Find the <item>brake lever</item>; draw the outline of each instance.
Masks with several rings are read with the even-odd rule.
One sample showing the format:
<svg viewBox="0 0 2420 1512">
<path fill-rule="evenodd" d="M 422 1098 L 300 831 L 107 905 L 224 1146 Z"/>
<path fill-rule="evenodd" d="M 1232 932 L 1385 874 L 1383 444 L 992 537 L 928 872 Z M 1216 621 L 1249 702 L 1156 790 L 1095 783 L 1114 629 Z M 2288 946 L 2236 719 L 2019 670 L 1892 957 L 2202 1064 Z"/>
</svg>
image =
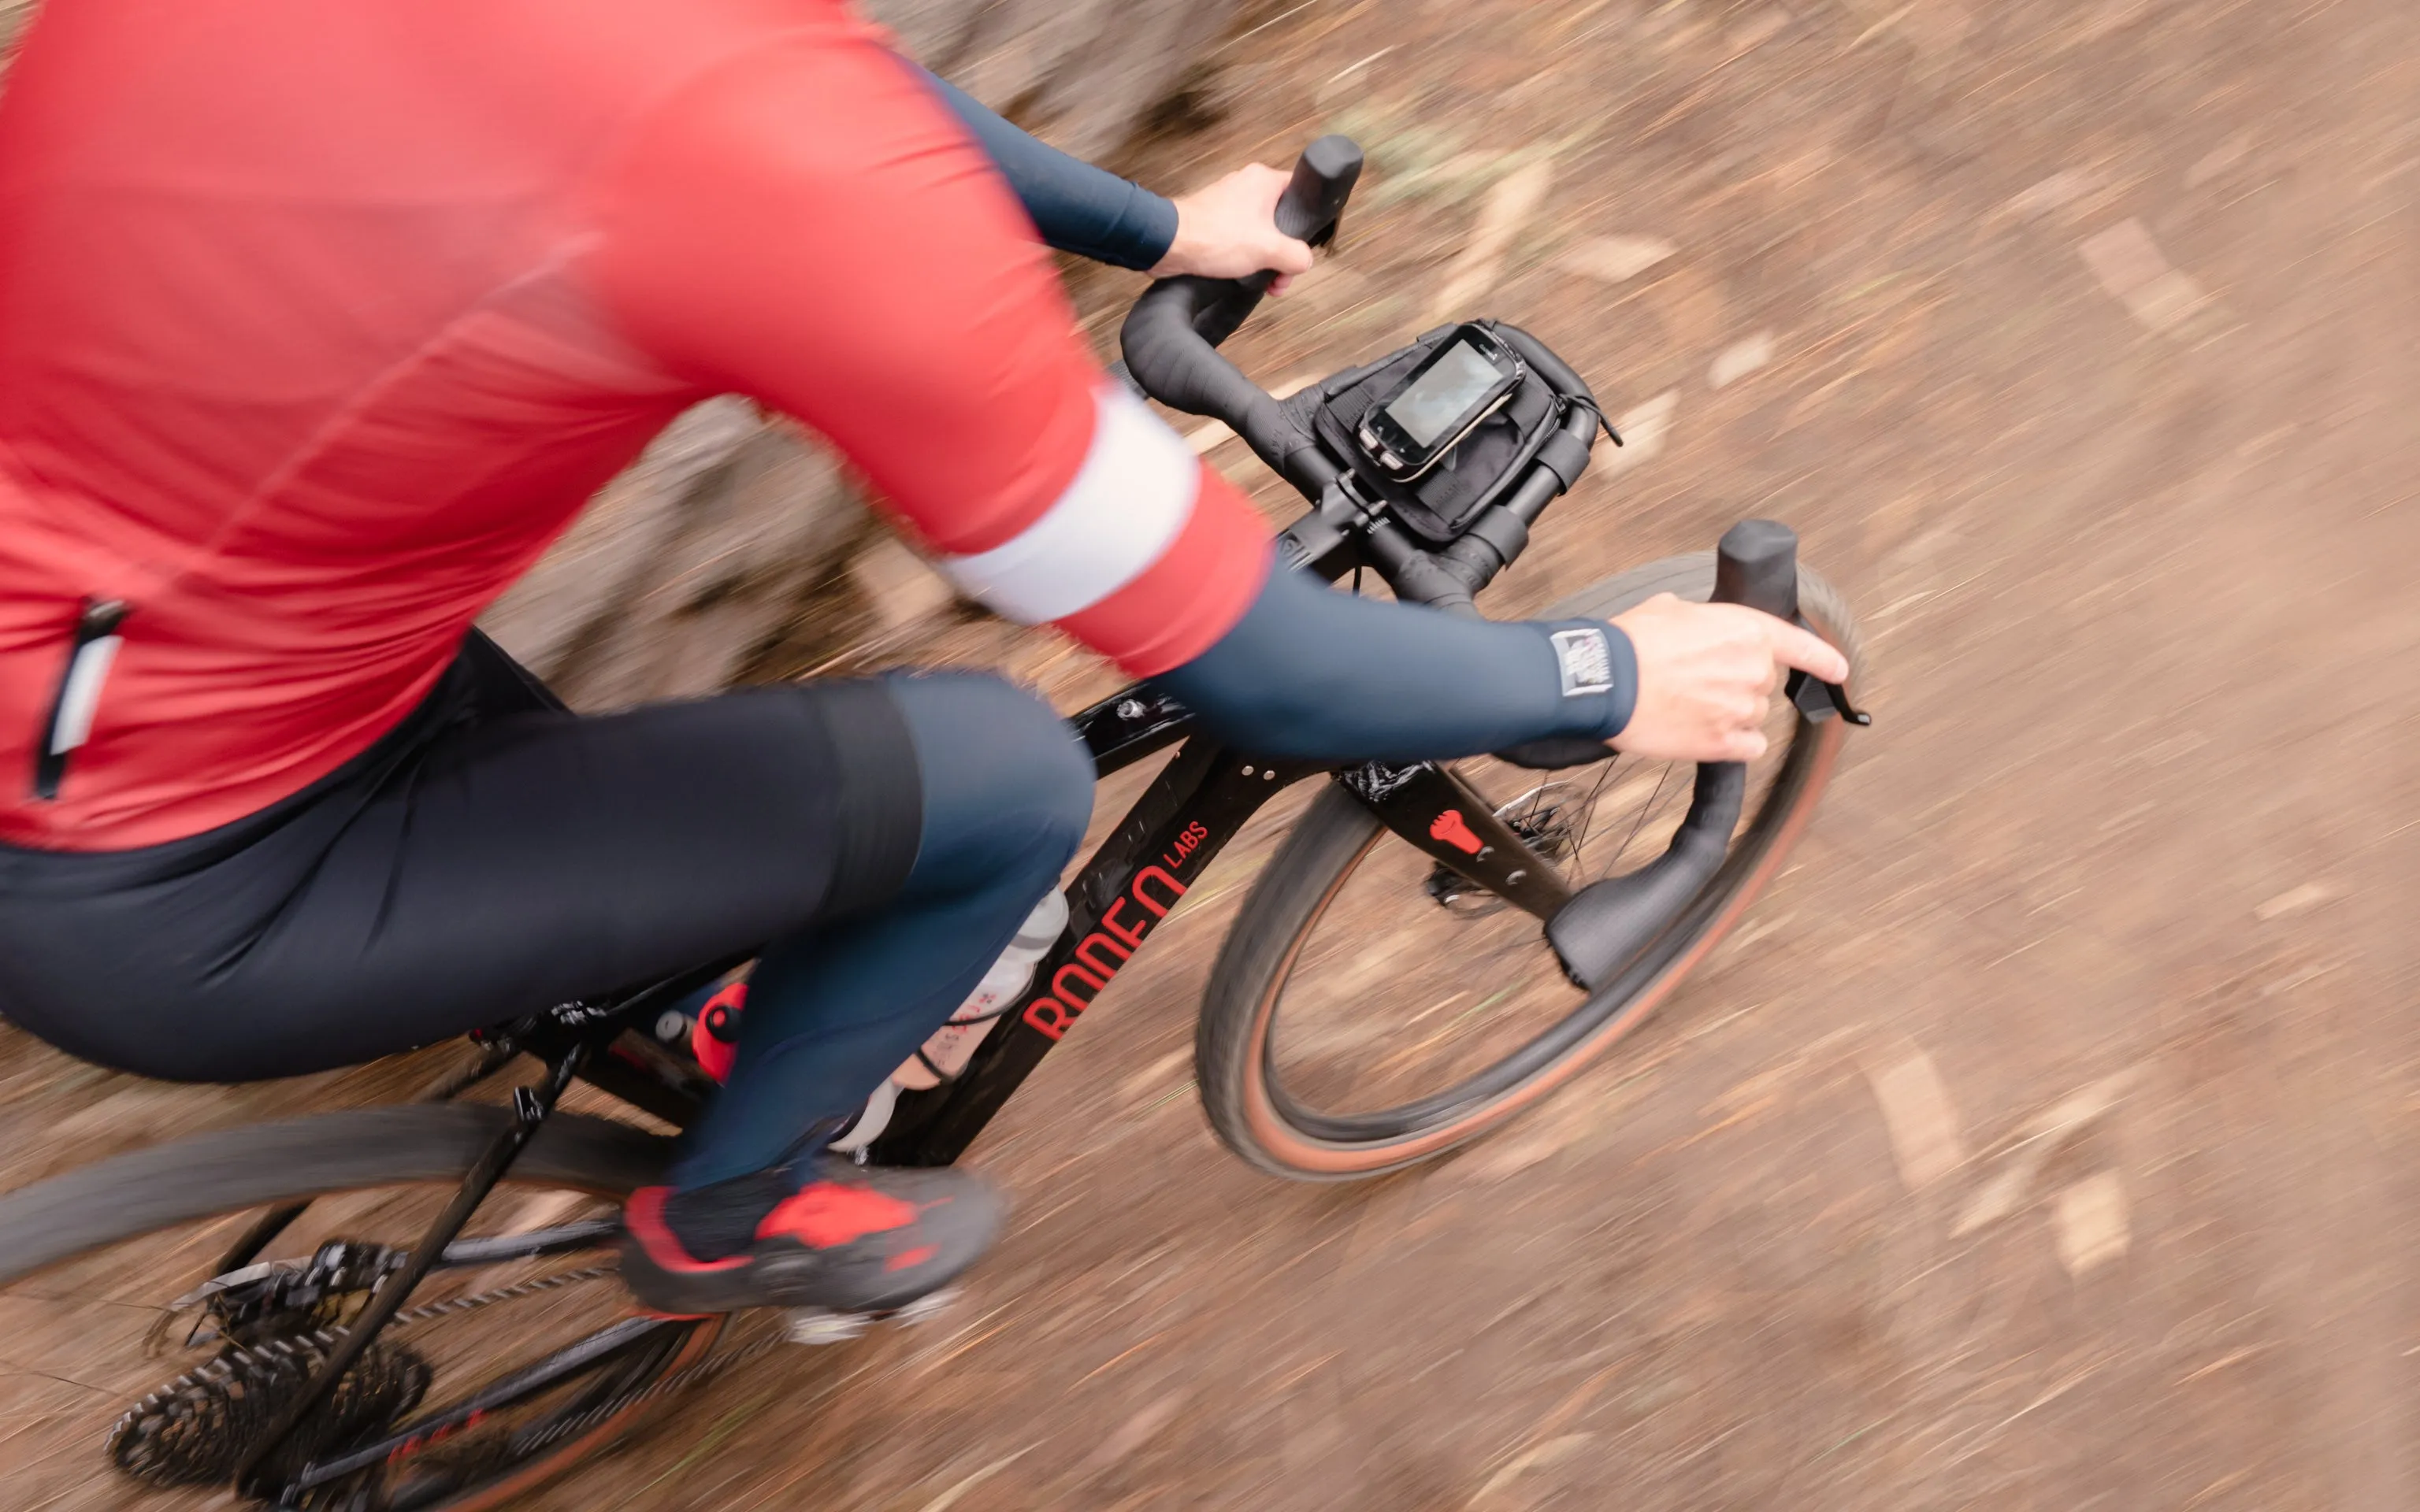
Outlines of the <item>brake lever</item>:
<svg viewBox="0 0 2420 1512">
<path fill-rule="evenodd" d="M 1785 696 L 1812 722 L 1838 715 L 1852 725 L 1862 728 L 1871 726 L 1871 716 L 1854 707 L 1841 685 L 1822 681 L 1802 671 L 1793 670 L 1785 686 Z M 1802 617 L 1796 622 L 1803 627 L 1810 628 Z"/>
</svg>

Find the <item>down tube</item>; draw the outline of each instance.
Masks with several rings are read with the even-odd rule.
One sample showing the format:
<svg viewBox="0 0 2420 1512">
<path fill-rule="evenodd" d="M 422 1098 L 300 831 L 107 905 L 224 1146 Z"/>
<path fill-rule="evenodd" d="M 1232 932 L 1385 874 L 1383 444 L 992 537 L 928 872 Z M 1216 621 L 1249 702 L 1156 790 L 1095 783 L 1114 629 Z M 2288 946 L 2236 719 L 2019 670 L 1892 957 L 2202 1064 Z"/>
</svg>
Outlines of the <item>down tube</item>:
<svg viewBox="0 0 2420 1512">
<path fill-rule="evenodd" d="M 902 1093 L 889 1128 L 868 1149 L 872 1164 L 896 1165 L 941 1165 L 954 1162 L 1033 1069 L 1065 1036 L 1255 811 L 1294 780 L 1324 768 L 1306 764 L 1269 764 L 1197 741 L 1187 743 L 1068 887 L 1069 924 L 1048 955 L 1038 964 L 1022 1004 L 983 1041 L 958 1080 L 925 1091 Z"/>
</svg>

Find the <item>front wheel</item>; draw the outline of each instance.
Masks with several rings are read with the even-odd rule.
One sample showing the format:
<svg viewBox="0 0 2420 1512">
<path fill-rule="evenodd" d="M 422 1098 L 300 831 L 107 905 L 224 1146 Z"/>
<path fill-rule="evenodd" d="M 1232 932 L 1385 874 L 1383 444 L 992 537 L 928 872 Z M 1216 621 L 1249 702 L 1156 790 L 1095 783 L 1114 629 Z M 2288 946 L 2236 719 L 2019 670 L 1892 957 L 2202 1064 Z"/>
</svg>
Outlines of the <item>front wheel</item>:
<svg viewBox="0 0 2420 1512">
<path fill-rule="evenodd" d="M 1746 791 L 1723 859 L 1707 882 L 1676 906 L 1646 949 L 1594 993 L 1573 986 L 1531 916 L 1483 891 L 1395 835 L 1341 783 L 1321 792 L 1254 886 L 1214 966 L 1197 1031 L 1196 1075 L 1213 1128 L 1230 1148 L 1261 1170 L 1297 1180 L 1342 1180 L 1381 1174 L 1467 1143 L 1531 1105 L 1635 1028 L 1712 950 L 1776 873 L 1810 816 L 1836 762 L 1846 721 L 1807 717 L 1778 698 L 1765 726 L 1771 748 L 1748 767 Z M 1626 757 L 1558 771 L 1536 771 L 1483 757 L 1450 764 L 1453 772 L 1574 888 L 1635 871 L 1662 854 L 1690 805 L 1692 767 Z M 1660 592 L 1702 603 L 1712 596 L 1715 560 L 1710 551 L 1668 559 L 1604 580 L 1559 602 L 1539 617 L 1610 619 Z M 1801 566 L 1798 599 L 1807 621 L 1850 657 L 1852 689 L 1863 672 L 1859 635 L 1843 599 L 1827 582 Z"/>
</svg>

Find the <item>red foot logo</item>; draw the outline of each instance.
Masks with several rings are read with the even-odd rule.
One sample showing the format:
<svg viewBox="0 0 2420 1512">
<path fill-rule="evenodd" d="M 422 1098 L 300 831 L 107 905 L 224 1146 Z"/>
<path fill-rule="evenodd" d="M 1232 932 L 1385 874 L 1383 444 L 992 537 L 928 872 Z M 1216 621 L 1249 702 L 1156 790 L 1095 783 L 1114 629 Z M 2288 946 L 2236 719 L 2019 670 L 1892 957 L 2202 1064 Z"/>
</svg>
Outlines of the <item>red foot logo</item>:
<svg viewBox="0 0 2420 1512">
<path fill-rule="evenodd" d="M 1429 832 L 1433 838 L 1446 842 L 1467 854 L 1476 856 L 1483 847 L 1481 841 L 1469 828 L 1460 811 L 1450 810 L 1442 813 L 1433 822 Z"/>
</svg>

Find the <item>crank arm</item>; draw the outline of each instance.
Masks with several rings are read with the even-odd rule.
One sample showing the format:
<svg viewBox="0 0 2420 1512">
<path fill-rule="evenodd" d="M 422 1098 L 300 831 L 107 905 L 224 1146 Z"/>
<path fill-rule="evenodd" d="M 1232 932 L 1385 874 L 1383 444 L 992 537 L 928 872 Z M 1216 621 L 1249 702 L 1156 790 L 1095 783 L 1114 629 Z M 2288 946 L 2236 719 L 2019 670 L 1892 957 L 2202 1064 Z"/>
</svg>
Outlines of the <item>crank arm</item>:
<svg viewBox="0 0 2420 1512">
<path fill-rule="evenodd" d="M 1430 762 L 1404 766 L 1374 763 L 1338 771 L 1334 778 L 1401 838 L 1490 893 L 1544 920 L 1554 917 L 1573 896 L 1555 866 L 1544 858 L 1453 773 Z"/>
<path fill-rule="evenodd" d="M 292 1489 L 303 1491 L 388 1460 L 402 1457 L 461 1429 L 471 1421 L 580 1372 L 672 1329 L 690 1326 L 690 1320 L 639 1316 L 617 1322 L 508 1376 L 450 1408 L 405 1425 L 376 1441 L 330 1458 L 311 1462 L 294 1478 Z"/>
<path fill-rule="evenodd" d="M 597 1249 L 610 1243 L 624 1231 L 619 1218 L 600 1218 L 522 1233 L 456 1241 L 447 1244 L 432 1269 L 464 1268 Z"/>
</svg>

